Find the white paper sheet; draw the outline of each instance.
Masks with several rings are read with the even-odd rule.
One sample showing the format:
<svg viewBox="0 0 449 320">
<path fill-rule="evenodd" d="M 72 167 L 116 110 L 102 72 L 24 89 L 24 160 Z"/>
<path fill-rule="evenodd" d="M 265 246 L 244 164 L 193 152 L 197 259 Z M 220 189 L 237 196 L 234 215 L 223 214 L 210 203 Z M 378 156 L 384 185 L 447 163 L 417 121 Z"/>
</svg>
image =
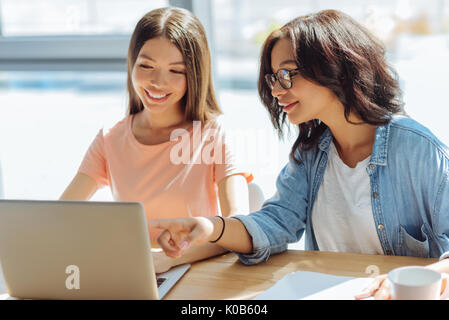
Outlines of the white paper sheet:
<svg viewBox="0 0 449 320">
<path fill-rule="evenodd" d="M 354 300 L 354 295 L 359 293 L 374 280 L 371 278 L 357 278 L 331 275 L 320 273 L 302 271 L 298 271 L 285 276 L 272 287 L 254 298 L 256 300 L 296 300 L 301 299 L 310 300 Z"/>
</svg>

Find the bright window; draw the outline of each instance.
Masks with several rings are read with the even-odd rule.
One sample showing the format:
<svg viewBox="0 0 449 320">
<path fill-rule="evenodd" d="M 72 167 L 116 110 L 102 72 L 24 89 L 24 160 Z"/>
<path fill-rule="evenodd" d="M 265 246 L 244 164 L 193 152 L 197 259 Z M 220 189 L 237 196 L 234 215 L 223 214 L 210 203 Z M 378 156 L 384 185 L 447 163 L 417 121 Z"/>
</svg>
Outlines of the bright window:
<svg viewBox="0 0 449 320">
<path fill-rule="evenodd" d="M 328 8 L 343 10 L 366 25 L 387 43 L 389 61 L 395 66 L 400 76 L 407 113 L 428 127 L 445 143 L 449 145 L 449 128 L 446 122 L 449 114 L 446 110 L 449 67 L 449 0 L 413 0 L 340 1 L 326 0 L 313 1 L 283 0 L 213 0 L 208 25 L 213 36 L 215 83 L 221 105 L 226 115 L 229 128 L 246 136 L 242 150 L 251 150 L 251 156 L 245 155 L 246 162 L 267 197 L 273 195 L 277 175 L 286 162 L 295 134 L 282 141 L 278 141 L 267 114 L 258 98 L 256 87 L 260 47 L 268 32 L 297 16 Z M 12 198 L 57 198 L 73 177 L 88 146 L 103 123 L 118 121 L 125 113 L 127 101 L 125 87 L 126 75 L 122 72 L 13 72 L 0 72 L 0 160 L 2 164 L 5 196 Z M 1 33 L 8 36 L 99 34 L 130 33 L 138 18 L 150 9 L 167 5 L 168 1 L 39 0 L 1 0 Z M 110 199 L 107 189 L 98 199 Z M 198 8 L 204 0 L 195 0 L 193 8 Z"/>
<path fill-rule="evenodd" d="M 168 0 L 154 0 L 148 1 L 140 0 L 40 0 L 0 0 L 1 10 L 2 36 L 70 35 L 103 34 L 126 34 L 131 33 L 135 25 L 142 14 L 155 8 L 168 6 Z"/>
</svg>

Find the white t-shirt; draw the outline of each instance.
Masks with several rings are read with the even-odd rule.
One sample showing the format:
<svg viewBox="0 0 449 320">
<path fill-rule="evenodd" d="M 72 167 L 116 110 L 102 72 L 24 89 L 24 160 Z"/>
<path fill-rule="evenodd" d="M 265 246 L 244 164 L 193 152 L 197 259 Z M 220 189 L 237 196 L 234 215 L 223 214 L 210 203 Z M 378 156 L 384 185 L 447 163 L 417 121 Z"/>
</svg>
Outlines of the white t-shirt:
<svg viewBox="0 0 449 320">
<path fill-rule="evenodd" d="M 376 231 L 372 210 L 369 174 L 366 170 L 370 157 L 358 163 L 355 168 L 348 167 L 340 158 L 333 141 L 330 148 L 328 161 L 324 176 L 316 197 L 312 212 L 312 224 L 318 246 L 321 251 L 344 252 L 371 254 L 383 254 L 383 250 Z"/>
</svg>

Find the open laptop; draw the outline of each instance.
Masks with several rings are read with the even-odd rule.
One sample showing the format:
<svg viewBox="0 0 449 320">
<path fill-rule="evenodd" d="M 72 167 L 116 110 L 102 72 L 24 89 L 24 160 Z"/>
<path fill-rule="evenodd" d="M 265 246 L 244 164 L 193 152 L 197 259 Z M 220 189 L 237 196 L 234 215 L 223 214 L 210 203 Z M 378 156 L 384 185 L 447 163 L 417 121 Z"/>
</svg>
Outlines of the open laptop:
<svg viewBox="0 0 449 320">
<path fill-rule="evenodd" d="M 54 201 L 6 200 L 0 200 L 0 260 L 8 293 L 12 297 L 27 299 L 155 299 L 162 298 L 190 267 L 190 265 L 182 265 L 156 277 L 153 264 L 147 222 L 143 207 L 140 203 L 126 202 Z"/>
</svg>

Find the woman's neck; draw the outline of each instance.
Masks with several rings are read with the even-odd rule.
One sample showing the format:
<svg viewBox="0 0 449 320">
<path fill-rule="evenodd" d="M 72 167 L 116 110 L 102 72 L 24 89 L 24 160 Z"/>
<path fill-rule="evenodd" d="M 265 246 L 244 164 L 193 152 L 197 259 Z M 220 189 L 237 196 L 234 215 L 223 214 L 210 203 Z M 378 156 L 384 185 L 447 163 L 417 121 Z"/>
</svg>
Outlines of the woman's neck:
<svg viewBox="0 0 449 320">
<path fill-rule="evenodd" d="M 140 127 L 150 130 L 158 131 L 162 131 L 182 126 L 185 124 L 185 119 L 184 115 L 180 109 L 168 109 L 164 112 L 160 113 L 151 113 L 148 109 L 144 108 L 139 117 L 139 123 Z"/>
<path fill-rule="evenodd" d="M 364 123 L 365 124 L 353 124 L 346 121 L 346 118 L 345 121 L 339 122 L 335 122 L 328 125 L 333 135 L 335 141 L 338 148 L 344 151 L 349 151 L 354 150 L 368 146 L 372 147 L 374 140 L 375 136 L 376 126 Z M 355 117 L 349 117 L 349 121 L 356 123 L 360 123 L 360 120 Z"/>
<path fill-rule="evenodd" d="M 348 118 L 350 122 L 347 121 L 344 115 L 344 109 L 342 105 L 341 108 L 334 109 L 337 111 L 334 115 L 331 115 L 324 121 L 331 131 L 334 138 L 334 143 L 341 159 L 350 167 L 355 167 L 357 163 L 367 158 L 372 152 L 372 148 L 374 143 L 375 137 L 376 126 L 374 125 L 364 123 L 359 117 L 352 113 L 350 114 Z"/>
</svg>

